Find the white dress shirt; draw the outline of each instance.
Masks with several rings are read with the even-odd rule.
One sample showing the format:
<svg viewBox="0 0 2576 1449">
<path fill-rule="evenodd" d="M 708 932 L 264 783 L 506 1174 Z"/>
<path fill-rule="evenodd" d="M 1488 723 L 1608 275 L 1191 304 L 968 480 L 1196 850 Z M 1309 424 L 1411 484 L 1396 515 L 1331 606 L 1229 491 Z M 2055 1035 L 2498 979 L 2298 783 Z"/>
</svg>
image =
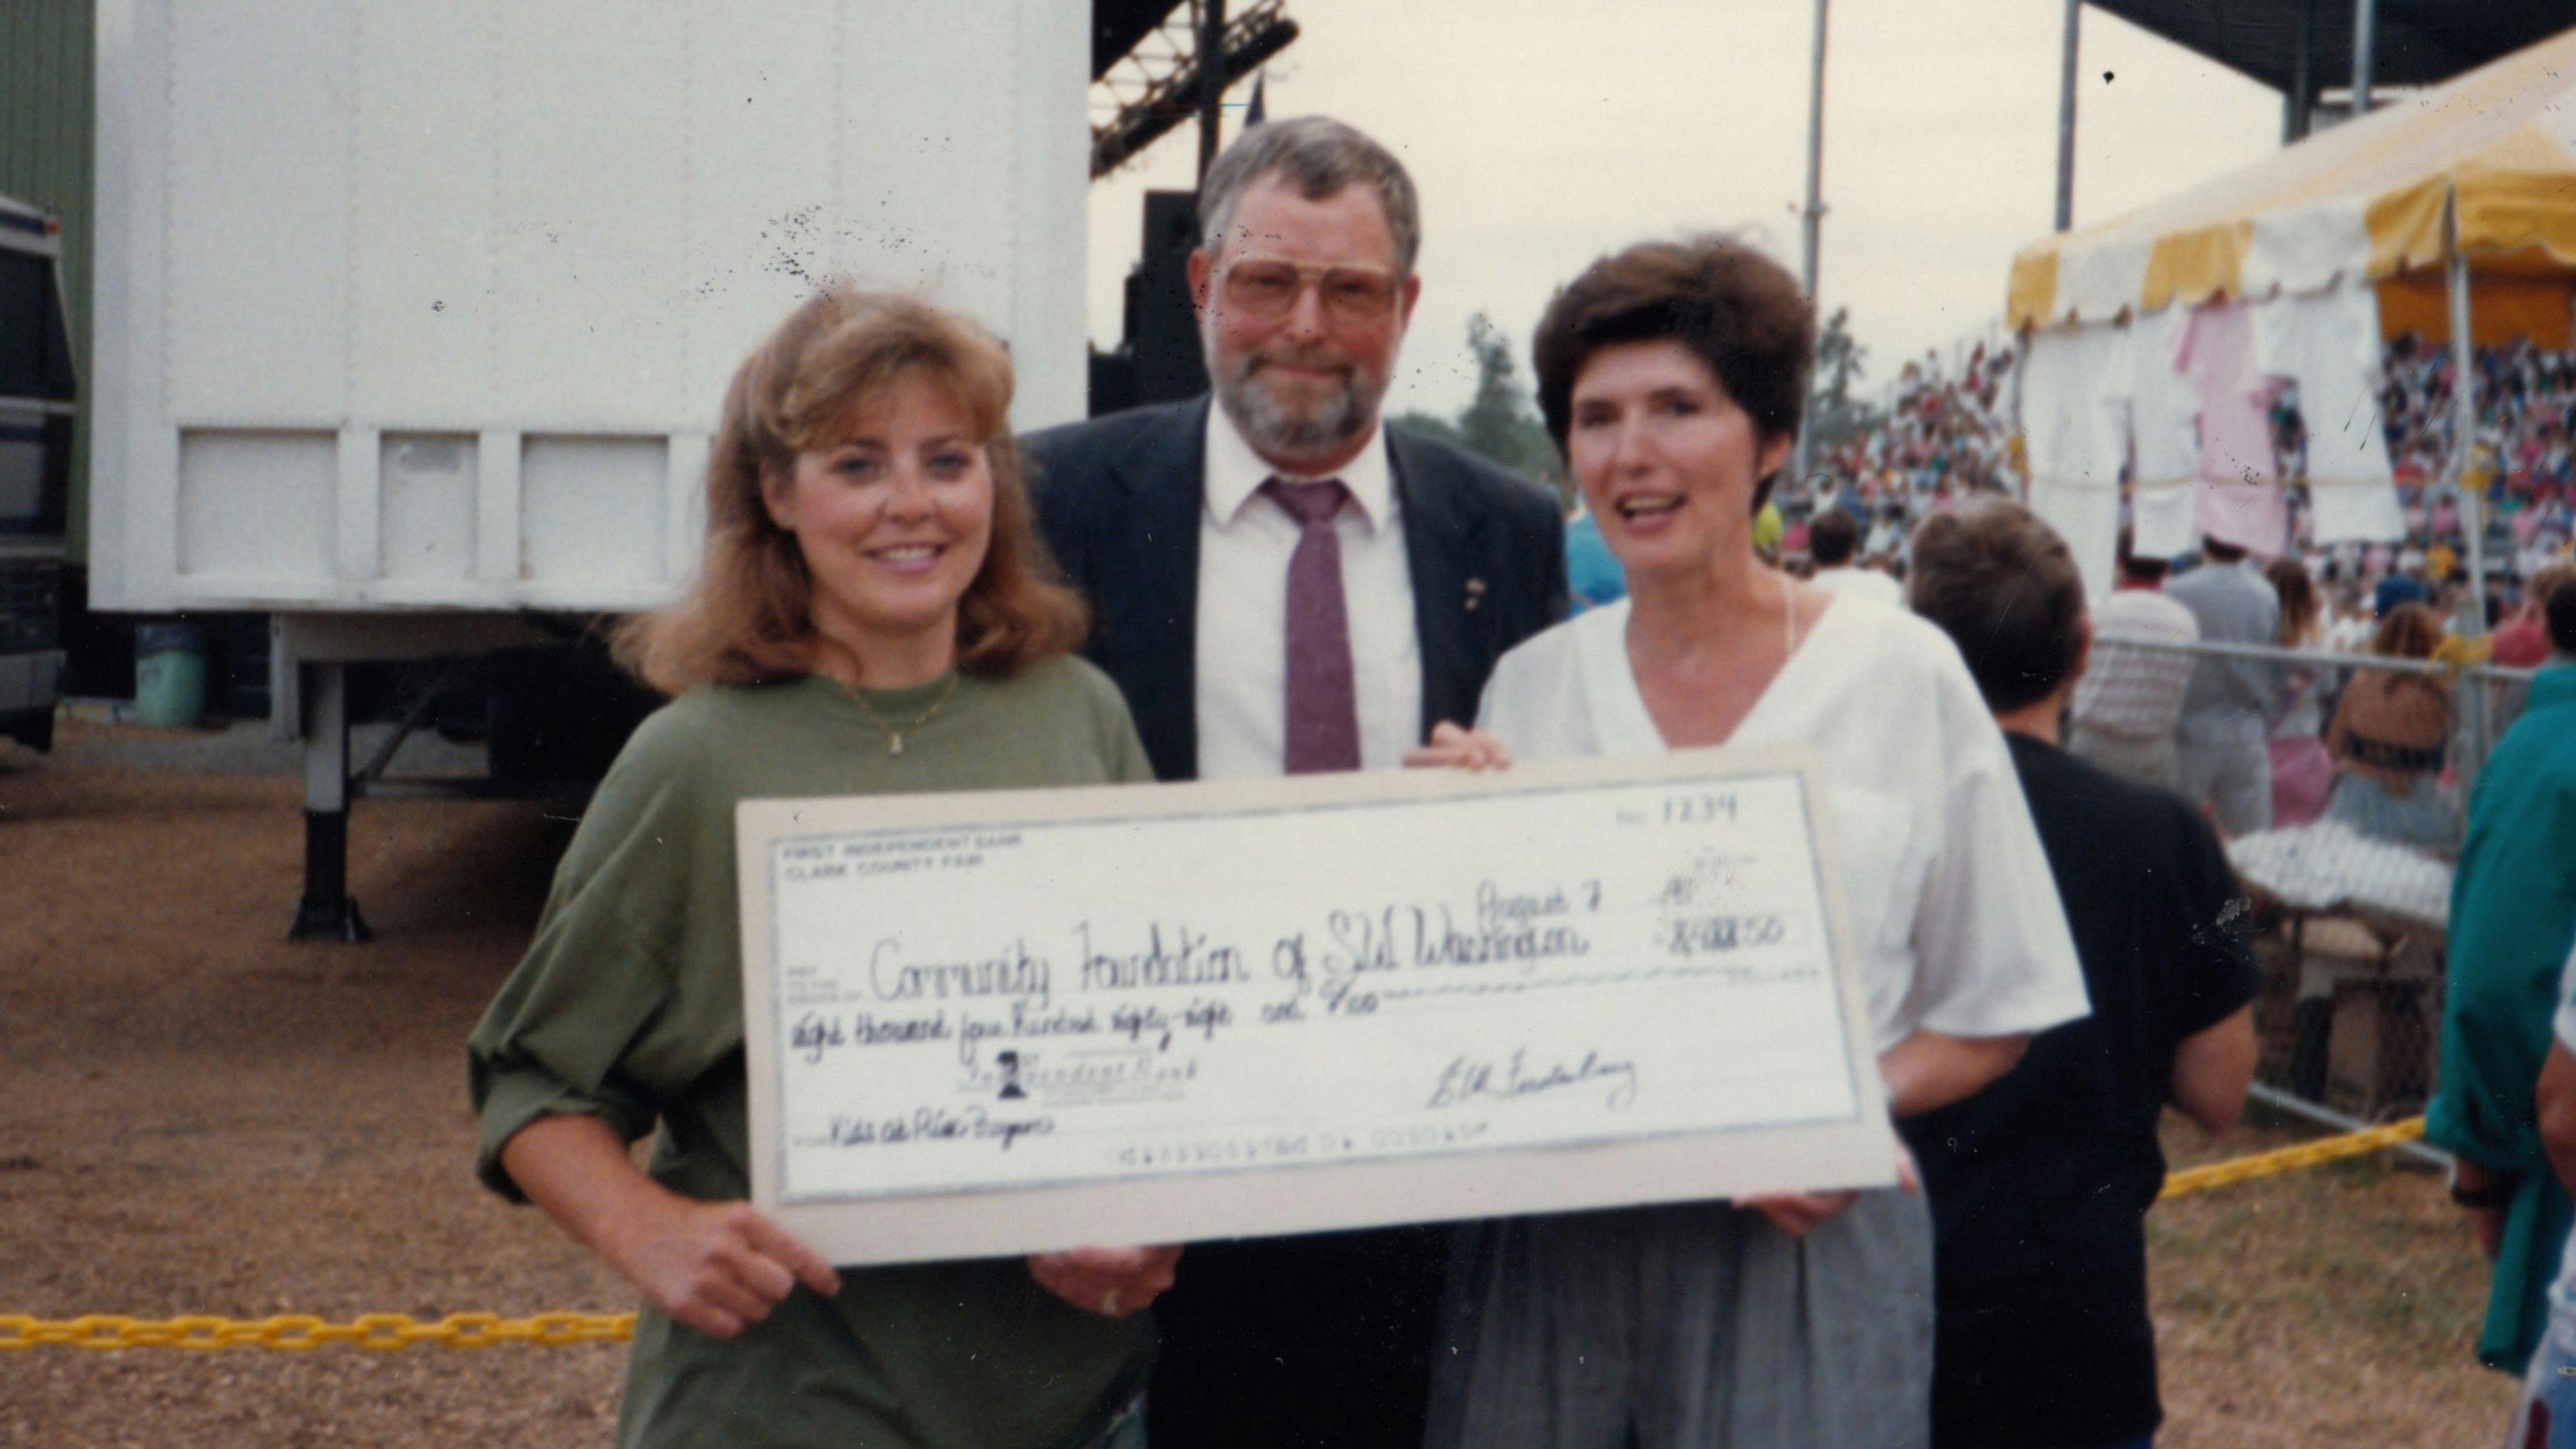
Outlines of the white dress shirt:
<svg viewBox="0 0 2576 1449">
<path fill-rule="evenodd" d="M 1286 579 L 1301 527 L 1260 488 L 1273 476 L 1311 482 L 1305 476 L 1282 474 L 1257 456 L 1217 404 L 1210 404 L 1205 449 L 1206 508 L 1202 516 L 1196 615 L 1196 714 L 1200 779 L 1278 776 L 1284 772 Z M 1335 519 L 1350 639 L 1362 769 L 1393 769 L 1421 737 L 1422 677 L 1409 565 L 1383 428 L 1336 474 L 1352 498 Z"/>
<path fill-rule="evenodd" d="M 1894 607 L 1904 607 L 1902 586 L 1889 574 L 1872 568 L 1853 566 L 1831 566 L 1817 569 L 1808 581 L 1810 586 L 1832 593 L 1856 595 Z"/>
<path fill-rule="evenodd" d="M 1726 742 L 1731 747 L 1805 745 L 1822 752 L 1831 820 L 1877 1046 L 1882 1052 L 1920 1027 L 1969 1038 L 2033 1032 L 2085 1015 L 2090 1007 L 2070 931 L 2007 747 L 1948 635 L 1912 612 L 1846 594 L 1830 605 Z M 1503 656 L 1489 684 L 1477 721 L 1522 760 L 1663 755 L 1668 750 L 1638 691 L 1625 646 L 1631 604 L 1623 599 L 1541 633 Z"/>
</svg>

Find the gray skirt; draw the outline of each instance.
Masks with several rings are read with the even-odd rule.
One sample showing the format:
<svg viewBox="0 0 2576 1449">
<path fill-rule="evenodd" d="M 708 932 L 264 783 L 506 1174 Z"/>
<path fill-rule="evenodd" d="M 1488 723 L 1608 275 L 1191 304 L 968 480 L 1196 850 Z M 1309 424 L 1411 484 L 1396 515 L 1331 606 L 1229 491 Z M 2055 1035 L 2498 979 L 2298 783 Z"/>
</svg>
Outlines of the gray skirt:
<svg viewBox="0 0 2576 1449">
<path fill-rule="evenodd" d="M 1754 1213 L 1711 1201 L 1469 1224 L 1457 1231 L 1435 1359 L 1429 1449 L 1764 1449 L 1829 1445 L 1844 1449 L 1919 1449 L 1928 1444 L 1934 1315 L 1931 1220 L 1921 1196 L 1876 1190 L 1797 1240 Z"/>
</svg>

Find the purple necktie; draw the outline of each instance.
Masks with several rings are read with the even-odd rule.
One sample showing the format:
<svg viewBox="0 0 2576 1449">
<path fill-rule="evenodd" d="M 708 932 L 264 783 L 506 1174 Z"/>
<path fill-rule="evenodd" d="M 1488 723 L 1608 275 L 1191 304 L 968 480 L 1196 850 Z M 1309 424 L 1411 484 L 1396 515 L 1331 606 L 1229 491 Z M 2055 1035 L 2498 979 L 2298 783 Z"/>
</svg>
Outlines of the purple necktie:
<svg viewBox="0 0 2576 1449">
<path fill-rule="evenodd" d="M 1335 518 L 1349 495 L 1340 481 L 1292 482 L 1273 478 L 1263 488 L 1300 526 L 1301 535 L 1289 561 L 1286 586 L 1285 770 L 1290 774 L 1355 770 L 1361 765 L 1352 659 Z"/>
</svg>

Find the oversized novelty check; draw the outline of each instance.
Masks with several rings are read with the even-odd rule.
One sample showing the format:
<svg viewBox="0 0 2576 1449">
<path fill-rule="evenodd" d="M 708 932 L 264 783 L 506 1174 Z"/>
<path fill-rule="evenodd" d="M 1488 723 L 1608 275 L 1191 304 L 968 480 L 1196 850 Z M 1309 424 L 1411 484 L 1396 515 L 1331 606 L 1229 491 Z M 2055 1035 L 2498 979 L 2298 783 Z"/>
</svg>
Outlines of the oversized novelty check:
<svg viewBox="0 0 2576 1449">
<path fill-rule="evenodd" d="M 1803 753 L 1699 751 L 1655 759 L 1165 786 L 744 803 L 737 813 L 755 1204 L 842 1264 L 984 1256 L 1096 1243 L 1164 1242 L 1888 1183 L 1894 1154 L 1811 758 Z"/>
</svg>

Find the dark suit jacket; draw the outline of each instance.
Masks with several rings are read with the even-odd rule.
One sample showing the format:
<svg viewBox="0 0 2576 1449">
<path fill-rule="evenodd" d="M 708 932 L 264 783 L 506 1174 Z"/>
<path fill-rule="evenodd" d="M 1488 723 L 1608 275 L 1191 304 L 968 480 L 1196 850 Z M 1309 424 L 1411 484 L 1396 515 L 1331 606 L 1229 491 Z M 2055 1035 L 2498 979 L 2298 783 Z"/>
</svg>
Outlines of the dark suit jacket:
<svg viewBox="0 0 2576 1449">
<path fill-rule="evenodd" d="M 1148 1400 L 1154 1449 L 1412 1449 L 1423 1437 L 1435 1323 L 1446 1258 L 1446 1231 L 1430 1226 L 1189 1246 L 1175 1288 L 1156 1302 L 1163 1356 Z M 1041 527 L 1058 560 L 1097 611 L 1090 655 L 1121 687 L 1159 777 L 1173 781 L 1197 776 L 1195 629 L 1208 398 L 1053 429 L 1024 440 Z M 1546 491 L 1493 465 L 1418 435 L 1390 428 L 1393 479 L 1409 560 L 1423 678 L 1423 733 L 1437 721 L 1471 722 L 1492 667 L 1504 651 L 1565 616 L 1566 585 L 1561 516 Z"/>
<path fill-rule="evenodd" d="M 1120 686 L 1160 779 L 1185 780 L 1197 777 L 1195 630 L 1201 518 L 1205 507 L 1204 432 L 1210 400 L 1204 397 L 1038 432 L 1023 440 L 1041 529 L 1058 562 L 1096 609 L 1091 656 Z M 1423 733 L 1438 721 L 1471 723 L 1486 680 L 1501 653 L 1566 615 L 1566 577 L 1561 514 L 1547 491 L 1500 467 L 1421 435 L 1389 427 L 1393 478 L 1409 561 L 1423 678 Z"/>
</svg>

